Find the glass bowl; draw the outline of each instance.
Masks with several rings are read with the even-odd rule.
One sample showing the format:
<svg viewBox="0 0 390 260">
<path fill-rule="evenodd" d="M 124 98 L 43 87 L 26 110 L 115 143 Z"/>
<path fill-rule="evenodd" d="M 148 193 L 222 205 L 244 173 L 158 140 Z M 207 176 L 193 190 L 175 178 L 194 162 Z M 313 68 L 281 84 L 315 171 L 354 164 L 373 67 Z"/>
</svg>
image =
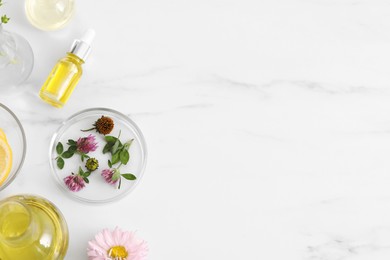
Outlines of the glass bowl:
<svg viewBox="0 0 390 260">
<path fill-rule="evenodd" d="M 57 30 L 62 28 L 67 25 L 70 20 L 73 16 L 74 12 L 74 0 L 25 0 L 25 12 L 28 19 L 31 24 L 37 28 L 44 31 L 48 31 Z"/>
<path fill-rule="evenodd" d="M 72 116 L 68 119 L 64 121 L 52 138 L 49 152 L 52 174 L 60 189 L 72 198 L 80 201 L 94 204 L 105 203 L 116 201 L 128 195 L 136 186 L 139 182 L 143 174 L 146 164 L 147 153 L 145 140 L 138 126 L 127 116 L 117 111 L 105 108 L 92 108 L 80 112 Z M 85 187 L 78 191 L 71 191 L 69 187 L 65 184 L 65 178 L 73 174 L 77 176 L 80 166 L 83 171 L 87 171 L 85 164 L 87 159 L 82 160 L 81 154 L 76 152 L 71 158 L 63 158 L 64 165 L 61 170 L 58 165 L 58 158 L 59 154 L 56 148 L 60 141 L 63 146 L 63 150 L 62 154 L 70 148 L 69 139 L 73 140 L 77 142 L 79 138 L 87 137 L 92 134 L 98 144 L 98 148 L 94 151 L 89 152 L 87 155 L 99 161 L 99 167 L 88 176 L 89 183 L 85 183 Z M 136 176 L 136 180 L 128 180 L 122 177 L 120 190 L 118 189 L 119 181 L 115 184 L 108 184 L 102 176 L 102 171 L 106 169 L 110 169 L 108 161 L 112 159 L 111 153 L 107 153 L 103 154 L 103 149 L 106 143 L 105 137 L 110 136 L 117 137 L 120 133 L 120 140 L 123 144 L 129 140 L 134 139 L 129 149 L 130 158 L 128 163 L 120 167 L 121 174 L 130 173 Z M 110 117 L 114 122 L 115 126 L 111 133 L 105 136 L 93 130 L 86 132 L 80 131 L 93 127 L 93 124 L 103 116 Z M 119 163 L 113 166 L 114 169 L 120 164 Z"/>
<path fill-rule="evenodd" d="M 12 167 L 10 172 L 8 176 L 4 182 L 0 186 L 0 191 L 6 188 L 15 178 L 20 171 L 24 161 L 26 152 L 26 139 L 25 135 L 24 130 L 20 122 L 14 113 L 8 108 L 4 105 L 0 103 L 0 127 L 6 135 L 7 140 L 12 150 Z"/>
<path fill-rule="evenodd" d="M 6 86 L 2 87 L 2 91 L 13 91 L 13 88 L 9 88 L 8 86 L 15 87 L 24 82 L 30 75 L 32 71 L 34 63 L 34 56 L 33 51 L 28 41 L 20 35 L 15 33 L 6 31 L 2 29 L 0 24 L 0 86 Z"/>
</svg>

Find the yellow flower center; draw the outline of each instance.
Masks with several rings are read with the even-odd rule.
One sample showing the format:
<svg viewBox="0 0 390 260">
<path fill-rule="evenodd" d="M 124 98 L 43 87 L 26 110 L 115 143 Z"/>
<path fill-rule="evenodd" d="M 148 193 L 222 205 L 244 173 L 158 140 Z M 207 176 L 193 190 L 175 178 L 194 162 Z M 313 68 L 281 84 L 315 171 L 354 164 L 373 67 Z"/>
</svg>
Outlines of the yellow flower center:
<svg viewBox="0 0 390 260">
<path fill-rule="evenodd" d="M 108 254 L 109 257 L 114 258 L 116 257 L 124 259 L 128 256 L 128 252 L 127 252 L 125 247 L 121 246 L 114 246 L 109 249 Z"/>
</svg>

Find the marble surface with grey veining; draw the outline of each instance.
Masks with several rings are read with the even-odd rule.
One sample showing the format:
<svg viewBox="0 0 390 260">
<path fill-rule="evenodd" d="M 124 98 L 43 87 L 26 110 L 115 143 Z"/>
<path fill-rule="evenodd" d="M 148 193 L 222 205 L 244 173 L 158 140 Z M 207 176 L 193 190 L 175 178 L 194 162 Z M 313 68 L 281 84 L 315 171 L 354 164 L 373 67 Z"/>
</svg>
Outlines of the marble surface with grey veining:
<svg viewBox="0 0 390 260">
<path fill-rule="evenodd" d="M 119 226 L 137 232 L 150 246 L 149 259 L 194 260 L 204 259 L 335 260 L 389 260 L 390 253 L 390 2 L 383 0 L 163 0 L 77 1 L 77 12 L 71 23 L 63 31 L 43 32 L 32 27 L 25 18 L 22 1 L 9 1 L 4 9 L 12 19 L 7 29 L 20 33 L 29 40 L 35 55 L 35 67 L 29 80 L 17 88 L 0 94 L 0 102 L 10 107 L 20 119 L 27 133 L 28 145 L 27 157 L 21 173 L 13 184 L 0 193 L 1 197 L 19 193 L 32 193 L 47 197 L 59 206 L 68 221 L 71 237 L 67 260 L 86 260 L 85 248 L 89 239 L 102 228 Z M 119 202 L 102 206 L 90 206 L 70 200 L 55 186 L 50 174 L 48 152 L 51 137 L 62 121 L 78 111 L 92 107 L 108 107 L 129 115 L 141 128 L 148 144 L 149 156 L 145 176 L 134 192 Z M 82 79 L 67 105 L 62 109 L 55 109 L 45 104 L 38 98 L 37 93 L 56 60 L 64 55 L 73 40 L 89 27 L 96 29 L 97 36 Z"/>
</svg>

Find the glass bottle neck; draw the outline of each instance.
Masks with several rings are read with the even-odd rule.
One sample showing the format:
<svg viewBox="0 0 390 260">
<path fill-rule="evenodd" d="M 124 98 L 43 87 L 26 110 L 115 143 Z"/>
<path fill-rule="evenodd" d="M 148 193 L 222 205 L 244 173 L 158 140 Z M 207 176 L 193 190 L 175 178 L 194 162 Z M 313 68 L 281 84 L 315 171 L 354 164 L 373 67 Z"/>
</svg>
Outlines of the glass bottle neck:
<svg viewBox="0 0 390 260">
<path fill-rule="evenodd" d="M 67 58 L 72 60 L 80 64 L 83 64 L 84 62 L 83 60 L 76 55 L 70 52 L 67 53 Z"/>
<path fill-rule="evenodd" d="M 16 201 L 8 200 L 0 201 L 0 237 L 2 241 L 10 246 L 17 247 L 20 245 L 25 245 L 32 241 L 34 232 L 35 222 L 32 212 L 29 209 L 25 204 Z"/>
</svg>

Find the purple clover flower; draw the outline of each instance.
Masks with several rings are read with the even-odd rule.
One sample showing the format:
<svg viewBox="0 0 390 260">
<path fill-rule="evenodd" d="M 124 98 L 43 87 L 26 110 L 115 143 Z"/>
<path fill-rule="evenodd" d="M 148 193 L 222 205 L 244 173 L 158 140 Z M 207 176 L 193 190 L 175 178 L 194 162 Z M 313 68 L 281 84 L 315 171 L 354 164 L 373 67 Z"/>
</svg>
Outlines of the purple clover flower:
<svg viewBox="0 0 390 260">
<path fill-rule="evenodd" d="M 114 185 L 119 181 L 117 180 L 112 180 L 112 177 L 115 171 L 111 169 L 104 169 L 101 174 L 103 178 L 104 178 L 106 182 L 112 185 Z"/>
<path fill-rule="evenodd" d="M 96 140 L 94 135 L 91 134 L 87 137 L 79 138 L 77 142 L 77 151 L 85 154 L 95 151 L 98 147 Z"/>
<path fill-rule="evenodd" d="M 64 177 L 64 181 L 66 185 L 71 191 L 76 192 L 80 191 L 81 189 L 85 187 L 85 183 L 84 179 L 81 176 L 77 175 L 72 175 L 74 174 L 70 175 L 65 178 Z"/>
</svg>

